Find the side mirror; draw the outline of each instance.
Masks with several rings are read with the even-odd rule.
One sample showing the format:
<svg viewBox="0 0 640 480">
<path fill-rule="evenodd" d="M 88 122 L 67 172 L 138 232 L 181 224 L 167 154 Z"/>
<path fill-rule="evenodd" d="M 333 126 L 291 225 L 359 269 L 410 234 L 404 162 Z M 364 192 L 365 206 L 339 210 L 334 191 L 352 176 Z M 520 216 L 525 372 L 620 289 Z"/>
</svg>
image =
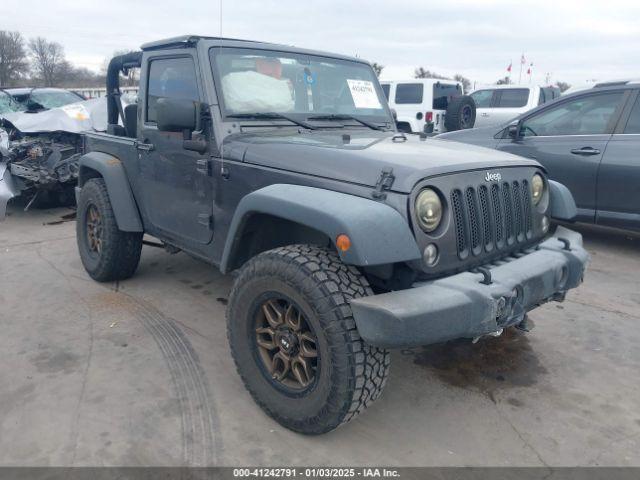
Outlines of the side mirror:
<svg viewBox="0 0 640 480">
<path fill-rule="evenodd" d="M 192 132 L 199 129 L 201 113 L 201 106 L 200 102 L 186 99 L 168 98 L 159 98 L 156 104 L 156 117 L 158 130 L 169 132 Z"/>
<path fill-rule="evenodd" d="M 518 123 L 514 124 L 508 126 L 508 136 L 513 139 L 516 140 L 522 137 L 522 123 L 520 120 Z"/>
</svg>

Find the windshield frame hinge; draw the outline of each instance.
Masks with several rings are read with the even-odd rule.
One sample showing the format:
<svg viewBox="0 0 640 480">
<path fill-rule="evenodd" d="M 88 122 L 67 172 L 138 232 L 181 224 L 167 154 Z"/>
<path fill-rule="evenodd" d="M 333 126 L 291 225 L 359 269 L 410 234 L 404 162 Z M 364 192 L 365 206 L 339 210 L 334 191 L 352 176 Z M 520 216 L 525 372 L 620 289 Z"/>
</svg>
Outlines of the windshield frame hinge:
<svg viewBox="0 0 640 480">
<path fill-rule="evenodd" d="M 395 176 L 393 174 L 393 168 L 386 168 L 382 169 L 378 180 L 377 180 L 375 189 L 372 192 L 372 196 L 374 199 L 378 199 L 382 200 L 386 199 L 386 194 L 385 192 L 390 190 L 395 180 Z"/>
</svg>

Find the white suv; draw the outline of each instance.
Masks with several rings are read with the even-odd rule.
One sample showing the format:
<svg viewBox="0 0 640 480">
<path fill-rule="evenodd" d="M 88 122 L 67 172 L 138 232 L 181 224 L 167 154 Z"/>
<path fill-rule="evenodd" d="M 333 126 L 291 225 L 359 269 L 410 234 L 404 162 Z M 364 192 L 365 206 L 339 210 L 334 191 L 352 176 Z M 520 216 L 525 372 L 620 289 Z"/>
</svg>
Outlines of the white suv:
<svg viewBox="0 0 640 480">
<path fill-rule="evenodd" d="M 502 85 L 476 89 L 470 96 L 476 104 L 477 115 L 475 126 L 479 127 L 496 125 L 501 124 L 535 107 L 560 97 L 561 93 L 558 87 L 525 86 L 517 85 Z"/>
<path fill-rule="evenodd" d="M 381 81 L 381 85 L 390 107 L 394 110 L 397 116 L 397 130 L 407 133 L 438 133 L 472 127 L 475 119 L 475 109 L 472 101 L 468 96 L 464 96 L 462 83 L 451 80 L 428 79 L 413 79 L 409 80 Z"/>
</svg>

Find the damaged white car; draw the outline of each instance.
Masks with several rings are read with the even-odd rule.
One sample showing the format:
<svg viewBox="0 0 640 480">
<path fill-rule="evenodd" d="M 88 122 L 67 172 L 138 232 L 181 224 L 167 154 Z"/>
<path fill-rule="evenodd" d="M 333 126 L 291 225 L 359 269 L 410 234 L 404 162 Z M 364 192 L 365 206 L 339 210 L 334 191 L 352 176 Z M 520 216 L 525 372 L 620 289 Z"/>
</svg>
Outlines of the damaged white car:
<svg viewBox="0 0 640 480">
<path fill-rule="evenodd" d="M 81 131 L 106 131 L 106 97 L 71 104 L 37 113 L 19 112 L 0 113 L 0 221 L 5 218 L 7 205 L 10 199 L 21 195 L 28 197 L 27 209 L 35 202 L 43 201 L 47 203 L 70 204 L 74 202 L 74 188 L 77 182 L 78 168 L 78 159 L 81 153 L 83 143 Z"/>
</svg>

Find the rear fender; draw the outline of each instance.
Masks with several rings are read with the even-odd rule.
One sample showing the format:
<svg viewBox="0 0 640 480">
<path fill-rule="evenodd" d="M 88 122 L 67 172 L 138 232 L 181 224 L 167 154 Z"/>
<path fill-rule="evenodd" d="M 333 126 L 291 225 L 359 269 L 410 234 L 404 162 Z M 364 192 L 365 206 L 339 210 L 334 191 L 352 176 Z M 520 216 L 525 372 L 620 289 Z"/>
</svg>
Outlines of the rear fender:
<svg viewBox="0 0 640 480">
<path fill-rule="evenodd" d="M 79 161 L 78 193 L 86 181 L 97 176 L 104 179 L 119 230 L 133 232 L 143 232 L 143 226 L 137 205 L 134 197 L 122 162 L 114 156 L 101 152 L 91 152 L 82 156 Z"/>
</svg>

